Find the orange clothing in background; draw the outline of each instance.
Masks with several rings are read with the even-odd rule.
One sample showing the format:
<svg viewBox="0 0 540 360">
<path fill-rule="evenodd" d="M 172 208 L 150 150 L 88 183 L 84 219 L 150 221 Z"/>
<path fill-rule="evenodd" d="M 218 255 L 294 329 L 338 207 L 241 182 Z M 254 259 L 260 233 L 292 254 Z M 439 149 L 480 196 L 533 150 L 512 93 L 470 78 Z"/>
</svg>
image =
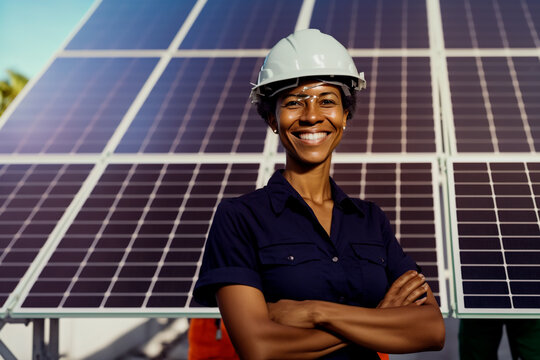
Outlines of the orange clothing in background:
<svg viewBox="0 0 540 360">
<path fill-rule="evenodd" d="M 222 321 L 219 319 L 191 319 L 188 335 L 189 345 L 188 356 L 188 360 L 240 360 L 234 348 L 227 333 Z"/>
</svg>

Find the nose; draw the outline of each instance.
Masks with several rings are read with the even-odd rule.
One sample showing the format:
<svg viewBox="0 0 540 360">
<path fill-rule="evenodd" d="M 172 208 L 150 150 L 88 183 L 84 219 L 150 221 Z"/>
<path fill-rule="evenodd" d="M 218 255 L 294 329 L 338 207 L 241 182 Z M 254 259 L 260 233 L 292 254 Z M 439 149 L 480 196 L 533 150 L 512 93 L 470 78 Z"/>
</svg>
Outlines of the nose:
<svg viewBox="0 0 540 360">
<path fill-rule="evenodd" d="M 302 116 L 300 120 L 307 123 L 313 124 L 324 120 L 322 114 L 321 109 L 315 98 L 309 98 L 305 100 L 305 107 L 304 105 Z"/>
</svg>

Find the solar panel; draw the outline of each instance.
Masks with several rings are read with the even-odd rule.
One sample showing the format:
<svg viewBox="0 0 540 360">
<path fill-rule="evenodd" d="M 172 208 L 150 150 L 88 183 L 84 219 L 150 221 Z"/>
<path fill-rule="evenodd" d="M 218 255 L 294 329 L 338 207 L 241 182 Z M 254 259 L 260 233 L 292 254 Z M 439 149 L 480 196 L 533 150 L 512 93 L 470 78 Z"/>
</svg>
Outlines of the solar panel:
<svg viewBox="0 0 540 360">
<path fill-rule="evenodd" d="M 396 1 L 379 1 L 367 2 L 359 0 L 345 2 L 333 0 L 317 0 L 314 7 L 310 27 L 319 29 L 324 32 L 332 35 L 348 48 L 429 48 L 428 27 L 426 7 L 426 1 L 422 0 Z"/>
<path fill-rule="evenodd" d="M 148 314 L 166 312 L 170 314 L 184 310 L 190 304 L 191 293 L 207 231 L 217 203 L 223 198 L 235 196 L 254 190 L 258 174 L 258 164 L 121 163 L 108 165 L 82 207 L 32 284 L 28 294 L 22 297 L 21 307 L 15 312 L 18 316 L 31 313 L 48 314 L 73 314 L 82 313 L 108 314 L 129 313 L 139 316 L 142 308 Z"/>
<path fill-rule="evenodd" d="M 266 133 L 264 123 L 249 102 L 249 80 L 256 77 L 262 63 L 262 58 L 181 58 L 172 60 L 130 126 L 116 150 L 117 153 L 226 153 L 263 152 Z"/>
<path fill-rule="evenodd" d="M 515 2 L 492 0 L 440 0 L 441 13 L 444 30 L 444 39 L 446 48 L 535 48 L 540 46 L 539 36 L 540 18 L 540 4 L 533 0 L 526 0 Z"/>
<path fill-rule="evenodd" d="M 538 98 L 538 85 L 540 81 L 540 62 L 538 57 L 449 57 L 447 60 L 450 79 L 455 135 L 454 140 L 457 152 L 523 152 L 536 153 L 540 148 L 540 122 Z"/>
<path fill-rule="evenodd" d="M 433 153 L 437 151 L 436 131 L 434 118 L 432 81 L 430 71 L 430 59 L 423 57 L 390 57 L 360 58 L 356 57 L 355 61 L 359 71 L 364 71 L 368 82 L 368 88 L 358 94 L 359 103 L 353 119 L 349 122 L 342 141 L 337 150 L 339 152 L 370 153 Z"/>
<path fill-rule="evenodd" d="M 158 7 L 154 2 L 140 0 L 102 1 L 90 18 L 76 34 L 65 48 L 69 50 L 104 49 L 167 49 L 195 3 L 195 0 L 185 0 L 181 1 L 171 0 L 160 0 Z"/>
<path fill-rule="evenodd" d="M 307 26 L 332 34 L 349 48 L 360 71 L 365 71 L 368 88 L 360 94 L 357 110 L 334 157 L 334 177 L 350 195 L 373 200 L 385 209 L 405 250 L 422 266 L 445 314 L 452 312 L 447 302 L 441 228 L 448 229 L 450 259 L 457 317 L 538 316 L 539 280 L 537 258 L 539 190 L 537 153 L 540 145 L 540 118 L 538 109 L 540 4 L 532 0 L 505 2 L 497 0 L 318 1 L 208 0 L 189 1 L 103 0 L 95 5 L 71 39 L 37 80 L 32 82 L 0 120 L 0 154 L 6 154 L 0 168 L 0 316 L 33 317 L 81 315 L 172 316 L 218 316 L 216 309 L 201 308 L 190 299 L 206 232 L 218 200 L 263 186 L 275 164 L 283 162 L 283 150 L 249 103 L 248 94 L 268 48 L 284 36 Z M 438 196 L 447 177 L 449 196 Z M 439 170 L 439 163 L 446 164 L 448 171 Z"/>
<path fill-rule="evenodd" d="M 88 153 L 98 153 L 102 151 L 127 110 L 156 64 L 158 60 L 150 58 L 58 58 L 31 89 L 0 129 L 0 153 L 17 154 Z"/>
<path fill-rule="evenodd" d="M 540 306 L 540 164 L 536 161 L 527 162 L 481 161 L 453 160 L 449 162 L 450 178 L 450 197 L 452 209 L 452 238 L 453 268 L 456 289 L 457 315 L 463 317 L 475 317 L 484 315 L 538 316 Z"/>
<path fill-rule="evenodd" d="M 231 0 L 224 2 L 220 0 L 209 0 L 194 23 L 190 31 L 182 43 L 179 49 L 252 49 L 269 48 L 282 38 L 293 32 L 302 3 L 300 0 L 275 0 L 271 2 L 263 1 L 237 0 Z"/>
<path fill-rule="evenodd" d="M 46 242 L 60 220 L 92 168 L 92 165 L 67 164 L 1 164 L 0 170 L 0 313 L 5 313 L 8 299 Z"/>
</svg>

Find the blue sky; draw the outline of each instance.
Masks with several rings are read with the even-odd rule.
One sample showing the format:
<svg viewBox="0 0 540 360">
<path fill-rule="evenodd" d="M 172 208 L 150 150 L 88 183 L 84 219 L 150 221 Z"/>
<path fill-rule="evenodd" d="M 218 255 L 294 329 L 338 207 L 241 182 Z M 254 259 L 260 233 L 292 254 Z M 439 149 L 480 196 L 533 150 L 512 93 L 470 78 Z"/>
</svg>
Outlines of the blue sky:
<svg viewBox="0 0 540 360">
<path fill-rule="evenodd" d="M 0 81 L 7 78 L 6 69 L 12 69 L 30 78 L 38 74 L 44 67 L 57 50 L 61 47 L 77 25 L 96 0 L 0 0 Z"/>
</svg>

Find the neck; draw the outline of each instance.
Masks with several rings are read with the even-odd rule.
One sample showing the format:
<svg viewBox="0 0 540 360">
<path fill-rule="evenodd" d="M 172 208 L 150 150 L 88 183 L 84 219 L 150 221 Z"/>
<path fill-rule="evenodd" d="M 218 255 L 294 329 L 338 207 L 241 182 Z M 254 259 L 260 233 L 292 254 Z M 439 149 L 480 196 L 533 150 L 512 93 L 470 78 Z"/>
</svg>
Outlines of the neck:
<svg viewBox="0 0 540 360">
<path fill-rule="evenodd" d="M 321 164 L 315 165 L 311 167 L 299 166 L 293 161 L 287 160 L 285 170 L 283 174 L 284 176 L 298 193 L 305 199 L 320 204 L 331 199 L 332 197 L 331 188 L 329 179 L 330 169 L 330 161 L 326 161 Z"/>
</svg>

